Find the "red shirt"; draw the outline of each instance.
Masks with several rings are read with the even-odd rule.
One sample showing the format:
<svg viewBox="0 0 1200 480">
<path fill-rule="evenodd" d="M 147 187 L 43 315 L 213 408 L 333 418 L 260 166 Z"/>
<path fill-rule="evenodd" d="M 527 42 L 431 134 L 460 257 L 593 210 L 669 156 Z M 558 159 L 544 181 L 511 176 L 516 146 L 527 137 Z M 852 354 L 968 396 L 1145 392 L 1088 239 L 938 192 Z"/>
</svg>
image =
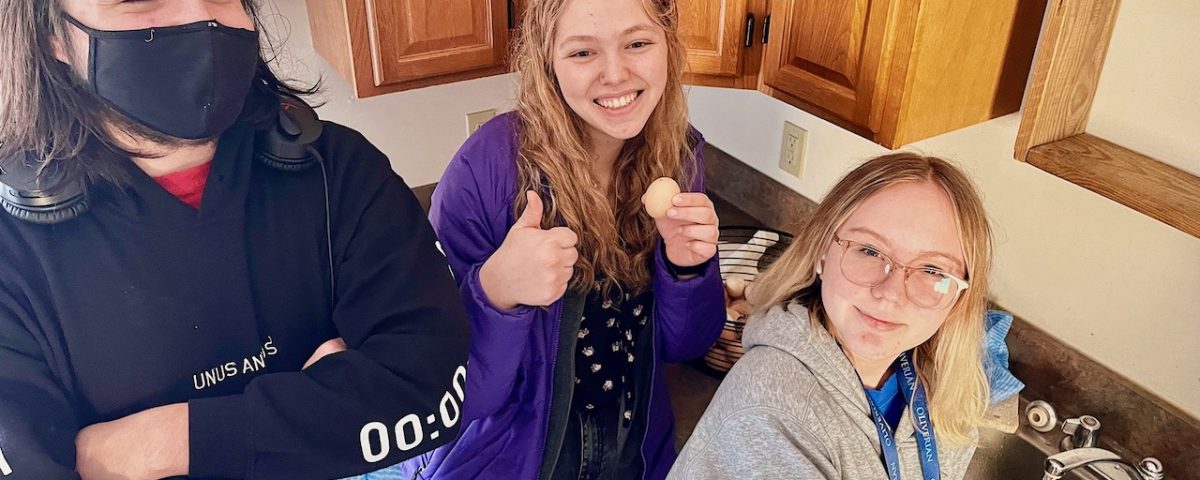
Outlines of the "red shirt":
<svg viewBox="0 0 1200 480">
<path fill-rule="evenodd" d="M 170 193 L 193 208 L 198 209 L 201 204 L 212 161 L 200 165 L 154 178 L 157 183 Z"/>
</svg>

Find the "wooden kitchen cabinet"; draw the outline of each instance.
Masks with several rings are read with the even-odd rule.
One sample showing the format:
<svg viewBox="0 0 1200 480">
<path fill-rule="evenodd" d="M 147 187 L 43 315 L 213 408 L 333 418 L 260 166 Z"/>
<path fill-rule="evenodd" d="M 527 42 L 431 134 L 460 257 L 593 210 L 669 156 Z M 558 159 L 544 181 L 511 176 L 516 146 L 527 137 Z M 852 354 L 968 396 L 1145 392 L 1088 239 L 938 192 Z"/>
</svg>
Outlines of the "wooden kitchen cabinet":
<svg viewBox="0 0 1200 480">
<path fill-rule="evenodd" d="M 509 0 L 307 0 L 314 47 L 354 88 L 359 98 L 504 73 L 509 41 Z"/>
<path fill-rule="evenodd" d="M 681 39 L 688 51 L 687 84 L 756 89 L 758 85 L 760 62 L 762 54 L 762 30 L 766 9 L 766 0 L 684 0 L 677 3 L 680 19 L 679 30 Z"/>
<path fill-rule="evenodd" d="M 687 84 L 757 89 L 888 147 L 893 148 L 1019 110 L 1046 4 L 1044 0 L 678 0 L 681 39 L 688 51 Z M 505 73 L 510 40 L 530 0 L 307 0 L 314 47 L 363 97 Z"/>
<path fill-rule="evenodd" d="M 1044 12 L 1044 0 L 771 0 L 771 30 L 763 60 L 762 75 L 763 91 L 891 148 L 897 147 L 1019 110 Z"/>
</svg>

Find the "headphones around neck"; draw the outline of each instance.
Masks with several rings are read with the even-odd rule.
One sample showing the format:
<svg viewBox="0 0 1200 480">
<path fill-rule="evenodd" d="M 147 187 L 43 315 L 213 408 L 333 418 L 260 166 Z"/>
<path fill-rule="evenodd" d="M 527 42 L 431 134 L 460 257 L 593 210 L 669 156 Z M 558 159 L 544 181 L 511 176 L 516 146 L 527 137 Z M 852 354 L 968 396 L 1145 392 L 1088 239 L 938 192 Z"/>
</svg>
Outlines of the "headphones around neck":
<svg viewBox="0 0 1200 480">
<path fill-rule="evenodd" d="M 86 184 L 81 180 L 62 184 L 62 171 L 58 169 L 41 169 L 42 164 L 26 155 L 26 159 L 9 165 L 0 164 L 0 206 L 12 216 L 25 221 L 38 224 L 56 224 L 76 218 L 88 210 Z M 275 169 L 290 172 L 298 172 L 322 162 L 321 156 L 312 145 L 322 134 L 323 126 L 314 109 L 297 97 L 280 93 L 280 106 L 277 122 L 255 133 L 256 159 Z"/>
</svg>

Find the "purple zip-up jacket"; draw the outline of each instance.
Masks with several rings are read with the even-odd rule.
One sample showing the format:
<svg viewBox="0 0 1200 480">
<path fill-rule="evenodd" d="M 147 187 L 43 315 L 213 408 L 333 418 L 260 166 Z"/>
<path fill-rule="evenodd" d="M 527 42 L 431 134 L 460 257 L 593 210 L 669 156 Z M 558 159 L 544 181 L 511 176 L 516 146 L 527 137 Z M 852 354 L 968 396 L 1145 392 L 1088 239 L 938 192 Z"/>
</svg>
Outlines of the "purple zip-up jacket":
<svg viewBox="0 0 1200 480">
<path fill-rule="evenodd" d="M 511 312 L 499 310 L 487 298 L 480 284 L 479 269 L 504 241 L 514 221 L 513 202 L 516 197 L 519 118 L 511 112 L 493 119 L 468 139 L 451 162 L 433 194 L 430 218 L 458 283 L 473 328 L 462 429 L 458 439 L 444 447 L 408 462 L 409 471 L 431 479 L 545 479 L 558 454 L 572 387 L 564 366 L 573 362 L 574 348 L 566 349 L 559 343 L 573 343 L 578 328 L 582 295 L 575 294 L 572 303 L 561 299 L 546 309 L 522 306 Z M 652 352 L 649 362 L 640 364 L 646 397 L 637 407 L 630 442 L 640 447 L 643 479 L 664 479 L 676 456 L 674 445 L 674 420 L 660 363 L 677 362 L 701 356 L 717 339 L 725 317 L 721 282 L 715 259 L 711 260 L 702 276 L 678 281 L 669 271 L 660 247 L 655 255 L 652 285 L 656 303 L 651 328 L 647 328 Z M 690 191 L 703 191 L 702 137 L 694 131 L 697 175 Z M 556 372 L 566 382 L 554 382 Z"/>
</svg>

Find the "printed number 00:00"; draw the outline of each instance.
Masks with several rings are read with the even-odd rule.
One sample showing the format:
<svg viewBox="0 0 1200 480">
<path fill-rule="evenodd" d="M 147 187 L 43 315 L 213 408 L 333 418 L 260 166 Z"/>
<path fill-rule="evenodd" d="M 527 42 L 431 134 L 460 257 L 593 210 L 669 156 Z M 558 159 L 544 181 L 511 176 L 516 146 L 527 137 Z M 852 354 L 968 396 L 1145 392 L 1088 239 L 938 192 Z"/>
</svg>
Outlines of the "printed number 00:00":
<svg viewBox="0 0 1200 480">
<path fill-rule="evenodd" d="M 380 422 L 372 422 L 365 425 L 360 431 L 360 444 L 364 460 L 371 463 L 379 462 L 387 457 L 390 453 L 389 431 L 386 425 Z M 457 425 L 461 417 L 461 408 L 459 403 L 464 397 L 466 370 L 461 365 L 455 372 L 453 380 L 454 395 L 446 391 L 439 404 L 441 424 L 447 429 Z M 421 417 L 415 414 L 409 414 L 399 420 L 394 427 L 396 446 L 401 451 L 409 451 L 422 443 L 425 437 Z M 372 439 L 376 440 L 380 448 L 374 449 Z"/>
</svg>

